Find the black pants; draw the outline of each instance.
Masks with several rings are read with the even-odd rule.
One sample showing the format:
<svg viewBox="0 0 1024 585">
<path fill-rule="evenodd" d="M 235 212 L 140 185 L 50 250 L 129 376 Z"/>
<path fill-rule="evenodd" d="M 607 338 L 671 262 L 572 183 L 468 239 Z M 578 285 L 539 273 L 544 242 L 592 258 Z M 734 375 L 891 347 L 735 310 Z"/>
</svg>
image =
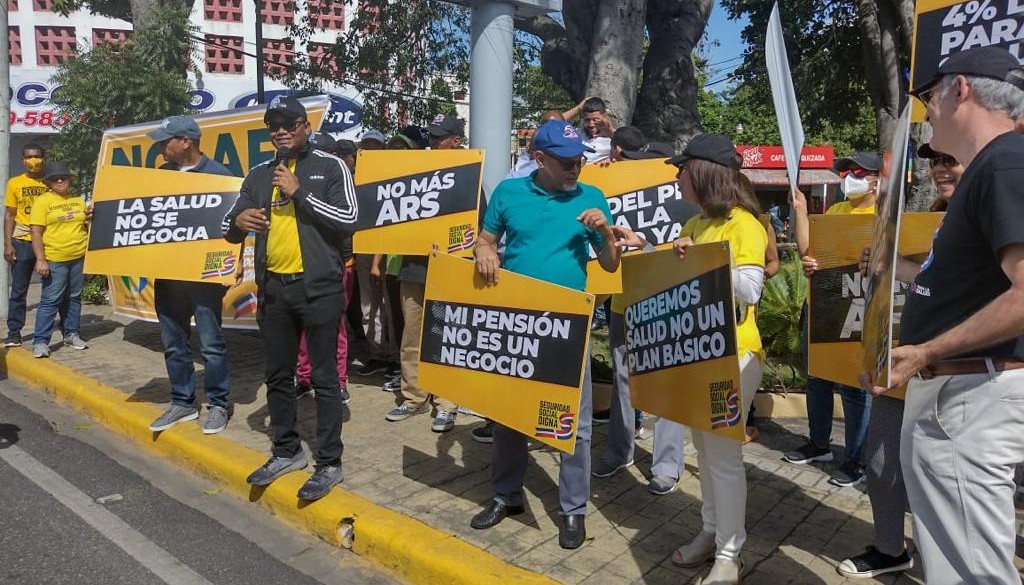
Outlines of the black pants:
<svg viewBox="0 0 1024 585">
<path fill-rule="evenodd" d="M 344 308 L 344 295 L 340 282 L 337 292 L 311 299 L 306 297 L 304 284 L 301 280 L 285 284 L 269 276 L 264 289 L 264 304 L 260 329 L 264 340 L 267 399 L 273 433 L 273 455 L 280 457 L 294 457 L 301 449 L 300 437 L 296 429 L 297 405 L 294 377 L 300 336 L 305 331 L 311 369 L 311 385 L 315 392 L 317 415 L 315 461 L 320 465 L 340 463 L 343 447 L 341 436 L 343 411 L 336 360 L 338 327 Z"/>
</svg>

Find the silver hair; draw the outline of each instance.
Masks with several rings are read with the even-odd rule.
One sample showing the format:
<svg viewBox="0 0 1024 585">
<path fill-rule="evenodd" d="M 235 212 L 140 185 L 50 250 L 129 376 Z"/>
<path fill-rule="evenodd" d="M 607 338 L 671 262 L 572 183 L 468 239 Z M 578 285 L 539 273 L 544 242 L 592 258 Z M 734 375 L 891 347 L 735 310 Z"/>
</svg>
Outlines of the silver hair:
<svg viewBox="0 0 1024 585">
<path fill-rule="evenodd" d="M 986 110 L 1005 113 L 1010 117 L 1015 120 L 1024 115 L 1024 89 L 1008 82 L 987 77 L 964 75 L 972 88 L 977 102 Z M 945 97 L 951 89 L 955 86 L 957 75 L 947 75 L 941 79 L 941 92 L 940 97 Z"/>
</svg>

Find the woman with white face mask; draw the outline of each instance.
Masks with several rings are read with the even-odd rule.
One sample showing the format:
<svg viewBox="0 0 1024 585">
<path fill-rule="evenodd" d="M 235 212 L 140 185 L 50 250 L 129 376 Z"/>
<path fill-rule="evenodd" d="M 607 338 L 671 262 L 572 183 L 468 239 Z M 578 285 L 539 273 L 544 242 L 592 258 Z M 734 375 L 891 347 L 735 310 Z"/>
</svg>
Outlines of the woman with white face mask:
<svg viewBox="0 0 1024 585">
<path fill-rule="evenodd" d="M 784 454 L 784 459 L 792 463 L 801 464 L 832 461 L 834 457 L 830 447 L 834 393 L 838 392 L 842 398 L 846 438 L 843 461 L 831 474 L 830 483 L 840 487 L 854 486 L 866 480 L 862 454 L 871 407 L 870 395 L 860 389 L 809 376 L 806 391 L 809 437 L 805 445 Z M 875 153 L 858 152 L 836 161 L 836 170 L 841 178 L 845 200 L 830 206 L 825 214 L 875 214 L 881 157 Z M 817 268 L 816 259 L 806 255 L 809 245 L 809 223 L 805 196 L 795 190 L 792 203 L 796 222 L 796 238 L 806 276 L 810 277 Z"/>
</svg>

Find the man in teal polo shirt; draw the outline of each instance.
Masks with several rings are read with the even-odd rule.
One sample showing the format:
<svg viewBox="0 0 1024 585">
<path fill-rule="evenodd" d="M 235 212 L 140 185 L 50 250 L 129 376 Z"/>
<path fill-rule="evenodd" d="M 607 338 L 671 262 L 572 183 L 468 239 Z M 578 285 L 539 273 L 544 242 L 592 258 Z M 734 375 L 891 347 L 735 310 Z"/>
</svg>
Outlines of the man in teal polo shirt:
<svg viewBox="0 0 1024 585">
<path fill-rule="evenodd" d="M 540 126 L 533 139 L 533 157 L 539 167 L 531 176 L 505 180 L 496 187 L 489 201 L 475 253 L 478 271 L 490 283 L 496 283 L 501 262 L 496 245 L 503 234 L 506 238 L 504 269 L 576 290 L 583 290 L 586 285 L 586 269 L 592 245 L 602 269 L 612 272 L 618 268 L 621 247 L 636 244 L 636 236 L 628 230 L 612 226 L 610 210 L 603 194 L 595 187 L 578 183 L 585 152 L 589 151 L 572 125 L 559 121 L 549 121 Z M 590 450 L 592 403 L 590 366 L 588 360 L 583 383 L 574 455 L 562 454 L 559 476 L 559 494 L 562 518 L 558 541 L 563 548 L 572 549 L 579 547 L 586 537 L 584 520 L 590 492 Z M 478 529 L 491 528 L 507 516 L 524 512 L 522 491 L 528 456 L 526 435 L 496 424 L 494 431 L 491 483 L 495 493 L 494 500 L 471 520 L 471 527 Z"/>
</svg>

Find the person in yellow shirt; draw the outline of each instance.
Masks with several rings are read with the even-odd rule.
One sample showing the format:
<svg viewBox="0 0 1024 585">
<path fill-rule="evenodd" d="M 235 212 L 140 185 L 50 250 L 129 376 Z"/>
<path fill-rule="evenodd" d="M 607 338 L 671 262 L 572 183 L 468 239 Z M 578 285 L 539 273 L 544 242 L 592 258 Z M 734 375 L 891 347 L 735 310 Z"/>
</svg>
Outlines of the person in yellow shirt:
<svg viewBox="0 0 1024 585">
<path fill-rule="evenodd" d="M 36 317 L 32 352 L 36 358 L 50 357 L 49 347 L 55 316 L 60 313 L 64 345 L 81 351 L 88 348 L 79 335 L 84 259 L 88 243 L 88 223 L 91 213 L 82 197 L 71 193 L 72 174 L 64 162 L 54 162 L 46 164 L 44 178 L 48 190 L 37 198 L 32 207 L 30 218 L 32 245 L 36 260 L 35 270 L 42 278 L 42 294 Z"/>
<path fill-rule="evenodd" d="M 26 315 L 26 297 L 33 270 L 35 266 L 35 256 L 32 249 L 29 219 L 33 203 L 37 197 L 46 191 L 46 186 L 42 181 L 45 161 L 45 152 L 41 146 L 35 143 L 28 143 L 22 150 L 22 163 L 27 171 L 8 180 L 5 202 L 6 211 L 4 225 L 4 258 L 11 266 L 11 287 L 8 310 L 7 325 L 8 334 L 4 342 L 4 347 L 16 347 L 22 344 L 21 331 L 25 323 Z"/>
<path fill-rule="evenodd" d="M 806 395 L 809 435 L 805 444 L 784 454 L 784 459 L 795 464 L 832 461 L 834 457 L 830 447 L 832 428 L 832 417 L 835 392 L 839 393 L 842 399 L 845 428 L 844 460 L 831 474 L 830 483 L 840 487 L 850 487 L 866 481 L 862 455 L 871 409 L 871 397 L 861 389 L 813 377 L 808 377 Z M 831 205 L 825 214 L 875 214 L 881 157 L 873 153 L 857 152 L 847 157 L 838 159 L 835 166 L 842 179 L 842 188 L 847 200 Z M 817 261 L 807 254 L 809 247 L 809 223 L 805 197 L 797 191 L 793 194 L 797 242 L 806 276 L 811 277 L 817 268 Z"/>
<path fill-rule="evenodd" d="M 736 339 L 740 370 L 741 412 L 748 412 L 761 380 L 764 355 L 756 319 L 756 308 L 763 287 L 765 259 L 768 242 L 766 230 L 758 219 L 760 209 L 749 182 L 743 179 L 740 169 L 742 158 L 729 138 L 719 134 L 702 134 L 692 138 L 683 153 L 666 161 L 677 166 L 679 186 L 685 200 L 697 204 L 702 212 L 686 222 L 673 246 L 681 260 L 685 263 L 689 248 L 696 244 L 729 241 L 732 258 L 732 280 L 737 313 Z M 703 529 L 695 538 L 672 553 L 672 563 L 684 567 L 698 567 L 713 561 L 711 570 L 696 582 L 703 585 L 723 585 L 739 583 L 743 565 L 739 554 L 745 541 L 746 479 L 740 442 L 698 429 L 691 429 L 692 440 L 697 451 L 701 485 Z"/>
</svg>

